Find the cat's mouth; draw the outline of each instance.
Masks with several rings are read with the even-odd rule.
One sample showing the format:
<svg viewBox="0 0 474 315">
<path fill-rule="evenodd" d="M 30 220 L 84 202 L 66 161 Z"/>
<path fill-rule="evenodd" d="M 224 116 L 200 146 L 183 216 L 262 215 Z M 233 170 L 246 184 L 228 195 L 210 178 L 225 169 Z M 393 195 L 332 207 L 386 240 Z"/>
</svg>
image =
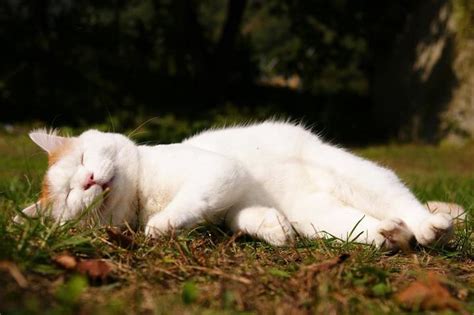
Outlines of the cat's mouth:
<svg viewBox="0 0 474 315">
<path fill-rule="evenodd" d="M 104 183 L 99 186 L 102 188 L 103 193 L 108 193 L 111 189 L 114 178 L 113 176 L 111 179 Z"/>
</svg>

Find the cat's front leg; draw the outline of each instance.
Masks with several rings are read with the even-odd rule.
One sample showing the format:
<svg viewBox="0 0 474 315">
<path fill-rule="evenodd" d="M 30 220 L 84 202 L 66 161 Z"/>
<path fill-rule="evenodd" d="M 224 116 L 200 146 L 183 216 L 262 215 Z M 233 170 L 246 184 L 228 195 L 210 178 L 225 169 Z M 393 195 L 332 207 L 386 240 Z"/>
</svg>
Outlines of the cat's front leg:
<svg viewBox="0 0 474 315">
<path fill-rule="evenodd" d="M 211 208 L 210 204 L 206 200 L 206 194 L 192 196 L 191 189 L 185 189 L 176 196 L 170 204 L 163 210 L 151 216 L 146 224 L 145 230 L 145 234 L 154 237 L 166 234 L 171 230 L 176 229 L 189 228 L 197 225 L 203 221 L 207 213 L 215 212 L 216 210 Z"/>
<path fill-rule="evenodd" d="M 150 217 L 146 225 L 145 230 L 146 234 L 153 237 L 168 233 L 171 229 L 179 229 L 192 227 L 208 219 L 221 215 L 238 201 L 249 186 L 246 172 L 241 165 L 234 161 L 219 156 L 204 167 L 199 168 L 194 174 L 190 174 L 186 182 L 169 204 L 161 211 Z"/>
<path fill-rule="evenodd" d="M 226 216 L 226 222 L 234 232 L 242 232 L 263 240 L 272 245 L 277 246 L 283 246 L 293 239 L 294 235 L 293 228 L 284 215 L 274 208 L 259 206 L 251 206 L 249 207 L 236 207 L 228 212 Z"/>
</svg>

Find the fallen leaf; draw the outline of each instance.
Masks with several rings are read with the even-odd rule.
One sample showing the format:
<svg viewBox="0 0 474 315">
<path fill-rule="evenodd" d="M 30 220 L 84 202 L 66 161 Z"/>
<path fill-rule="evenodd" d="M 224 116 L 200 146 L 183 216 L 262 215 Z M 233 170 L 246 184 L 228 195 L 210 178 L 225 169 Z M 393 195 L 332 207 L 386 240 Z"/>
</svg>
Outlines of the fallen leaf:
<svg viewBox="0 0 474 315">
<path fill-rule="evenodd" d="M 129 236 L 125 234 L 125 232 L 116 227 L 107 227 L 106 230 L 109 240 L 110 240 L 119 246 L 123 248 L 133 249 L 135 247 L 135 243 L 132 237 Z"/>
<path fill-rule="evenodd" d="M 396 300 L 405 307 L 412 310 L 438 310 L 449 309 L 457 311 L 462 311 L 461 305 L 456 299 L 452 297 L 450 293 L 445 286 L 443 286 L 438 276 L 433 272 L 429 272 L 427 276 L 414 282 L 395 296 Z"/>
<path fill-rule="evenodd" d="M 0 270 L 4 270 L 9 272 L 10 274 L 21 288 L 25 288 L 29 285 L 26 279 L 21 272 L 15 263 L 8 261 L 0 261 Z"/>
<path fill-rule="evenodd" d="M 64 253 L 53 257 L 53 261 L 58 265 L 63 268 L 67 270 L 75 271 L 88 276 L 92 280 L 104 280 L 111 275 L 110 274 L 113 269 L 113 265 L 110 263 L 102 259 L 78 259 L 72 255 L 67 253 Z"/>
<path fill-rule="evenodd" d="M 98 259 L 89 259 L 87 260 L 80 260 L 77 264 L 76 268 L 75 268 L 78 272 L 86 275 L 93 280 L 105 280 L 110 274 L 114 267 L 108 262 L 104 260 Z"/>
<path fill-rule="evenodd" d="M 75 257 L 67 253 L 63 253 L 65 254 L 60 254 L 54 257 L 53 256 L 53 261 L 60 266 L 65 269 L 72 270 L 70 269 L 75 269 L 77 265 L 77 261 Z"/>
</svg>

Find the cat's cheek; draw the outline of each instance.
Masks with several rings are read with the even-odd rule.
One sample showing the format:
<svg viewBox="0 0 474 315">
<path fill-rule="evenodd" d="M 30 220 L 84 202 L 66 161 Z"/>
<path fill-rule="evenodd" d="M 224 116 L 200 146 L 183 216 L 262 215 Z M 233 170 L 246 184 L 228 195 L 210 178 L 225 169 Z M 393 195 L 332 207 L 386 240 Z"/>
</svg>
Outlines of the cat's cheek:
<svg viewBox="0 0 474 315">
<path fill-rule="evenodd" d="M 66 201 L 66 205 L 67 207 L 65 215 L 67 217 L 66 219 L 72 218 L 77 212 L 79 212 L 84 205 L 83 204 L 82 197 L 82 193 L 77 189 L 73 189 L 69 194 Z"/>
</svg>

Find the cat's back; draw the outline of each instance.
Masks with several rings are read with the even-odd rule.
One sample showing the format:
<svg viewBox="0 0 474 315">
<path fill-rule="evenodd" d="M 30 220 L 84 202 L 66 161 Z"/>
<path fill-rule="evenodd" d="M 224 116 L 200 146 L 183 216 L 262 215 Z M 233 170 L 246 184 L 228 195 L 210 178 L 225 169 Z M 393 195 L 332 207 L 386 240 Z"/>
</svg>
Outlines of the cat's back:
<svg viewBox="0 0 474 315">
<path fill-rule="evenodd" d="M 226 128 L 210 130 L 205 131 L 184 141 L 183 143 L 189 144 L 203 149 L 227 155 L 231 155 L 240 159 L 250 156 L 256 155 L 262 157 L 262 155 L 269 157 L 286 157 L 290 155 L 297 155 L 301 148 L 310 141 L 320 142 L 319 138 L 301 125 L 284 122 L 267 121 L 262 123 L 247 125 L 240 125 Z"/>
</svg>

